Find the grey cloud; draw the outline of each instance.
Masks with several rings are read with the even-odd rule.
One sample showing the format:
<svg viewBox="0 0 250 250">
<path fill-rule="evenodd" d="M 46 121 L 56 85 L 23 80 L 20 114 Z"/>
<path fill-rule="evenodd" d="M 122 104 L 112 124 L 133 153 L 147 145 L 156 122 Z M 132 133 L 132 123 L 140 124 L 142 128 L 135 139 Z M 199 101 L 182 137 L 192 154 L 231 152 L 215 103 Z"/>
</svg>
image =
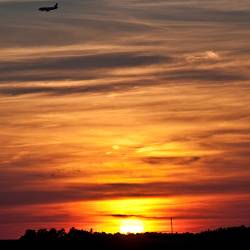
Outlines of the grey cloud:
<svg viewBox="0 0 250 250">
<path fill-rule="evenodd" d="M 44 69 L 46 71 L 53 70 L 76 70 L 81 69 L 83 70 L 109 68 L 131 67 L 138 66 L 142 66 L 160 63 L 161 62 L 169 62 L 171 59 L 168 57 L 160 55 L 155 55 L 147 53 L 139 52 L 127 52 L 107 53 L 91 55 L 85 55 L 62 57 L 64 56 L 59 56 L 55 58 L 42 58 L 34 60 L 29 60 L 18 62 L 4 62 L 0 63 L 0 73 L 16 73 L 20 71 L 26 71 L 39 70 L 42 74 Z"/>
<path fill-rule="evenodd" d="M 147 5 L 142 3 L 141 5 L 133 6 L 127 6 L 127 11 L 133 15 L 138 18 L 142 18 L 145 20 L 157 20 L 174 21 L 199 22 L 212 23 L 216 22 L 227 23 L 250 23 L 250 9 L 241 10 L 227 9 L 225 10 L 208 7 L 205 7 L 206 3 L 202 3 L 202 6 L 198 1 L 197 3 L 181 4 L 165 4 Z"/>
<path fill-rule="evenodd" d="M 69 162 L 75 157 L 74 152 L 51 153 L 44 154 L 40 154 L 39 149 L 37 149 L 33 148 L 33 152 L 28 154 L 28 153 L 19 157 L 14 157 L 12 158 L 8 156 L 4 157 L 4 156 L 1 157 L 0 162 L 2 168 L 11 169 L 31 168 L 35 166 L 40 166 L 48 164 L 50 164 L 50 166 L 53 166 L 63 162 Z M 37 152 L 34 151 L 37 150 Z M 52 147 L 51 148 L 53 151 Z"/>
<path fill-rule="evenodd" d="M 0 94 L 5 95 L 39 94 L 44 93 L 58 95 L 75 94 L 116 92 L 130 90 L 130 89 L 156 86 L 162 86 L 166 84 L 180 83 L 191 84 L 198 83 L 223 84 L 227 84 L 233 81 L 249 81 L 249 76 L 243 74 L 220 69 L 221 70 L 187 69 L 175 69 L 171 71 L 162 71 L 161 73 L 151 74 L 151 76 L 143 75 L 139 77 L 142 79 L 137 79 L 124 82 L 122 81 L 114 83 L 110 83 L 104 78 L 100 80 L 100 84 L 70 86 L 57 87 L 56 85 L 50 86 L 37 86 L 35 85 L 27 87 L 19 86 L 12 87 L 11 84 L 0 88 Z M 58 72 L 58 76 L 47 76 L 49 75 L 41 76 L 41 74 L 32 77 L 26 76 L 20 77 L 14 76 L 13 80 L 21 81 L 26 80 L 36 80 L 41 81 L 42 79 L 53 80 L 70 80 L 83 80 L 86 76 L 77 75 L 76 77 L 69 71 L 66 77 L 63 72 L 62 75 Z M 96 79 L 102 76 L 103 72 L 100 73 L 96 72 L 95 75 Z M 92 77 L 94 80 L 94 72 Z M 119 80 L 118 76 L 117 80 Z"/>
<path fill-rule="evenodd" d="M 174 164 L 178 165 L 182 164 L 183 165 L 187 165 L 195 162 L 200 160 L 202 158 L 198 157 L 156 157 L 152 156 L 150 157 L 146 157 L 141 160 L 144 162 L 152 165 L 165 164 Z"/>
<path fill-rule="evenodd" d="M 87 43 L 104 41 L 112 44 L 115 41 L 119 43 L 123 40 L 129 40 L 130 37 L 135 38 L 138 34 L 149 34 L 153 32 L 157 33 L 165 30 L 174 23 L 178 29 L 183 29 L 183 37 L 190 22 L 194 25 L 198 24 L 200 28 L 198 32 L 206 30 L 208 24 L 221 23 L 227 25 L 241 25 L 242 29 L 246 29 L 245 24 L 249 24 L 250 20 L 250 11 L 246 4 L 238 10 L 227 8 L 226 10 L 222 10 L 220 2 L 213 5 L 207 6 L 209 1 L 187 1 L 168 2 L 164 1 L 152 4 L 147 1 L 123 1 L 119 0 L 115 1 L 110 0 L 102 1 L 95 0 L 91 1 L 65 1 L 61 0 L 61 4 L 64 11 L 59 11 L 50 15 L 44 15 L 36 11 L 42 2 L 32 1 L 23 1 L 19 2 L 15 1 L 1 3 L 0 14 L 0 32 L 5 35 L 1 37 L 0 46 L 9 47 L 10 45 L 15 46 L 41 45 L 83 43 Z M 231 32 L 237 35 L 237 30 Z M 231 7 L 229 3 L 227 7 Z M 164 32 L 167 36 L 169 34 Z"/>
<path fill-rule="evenodd" d="M 72 185 L 64 188 L 51 190 L 22 190 L 16 191 L 0 190 L 0 205 L 3 206 L 13 205 L 57 203 L 74 201 L 95 200 L 99 200 L 113 198 L 138 197 L 170 197 L 174 196 L 197 195 L 226 194 L 232 194 L 242 193 L 249 194 L 250 186 L 250 181 L 243 179 L 233 179 L 221 180 L 215 181 L 202 181 L 194 183 L 184 182 L 173 183 L 169 182 L 141 183 L 121 183 L 101 184 L 93 185 L 95 184 Z"/>
<path fill-rule="evenodd" d="M 54 222 L 52 223 L 59 222 L 64 222 L 69 221 L 73 219 L 73 217 L 66 213 L 62 213 L 49 215 L 33 215 L 27 212 L 20 213 L 16 212 L 0 212 L 1 220 L 1 224 L 11 224 L 24 223 L 28 224 L 33 223 L 47 223 Z"/>
<path fill-rule="evenodd" d="M 203 69 L 195 68 L 193 69 L 182 69 L 166 73 L 162 76 L 163 79 L 170 80 L 181 80 L 186 81 L 190 80 L 197 81 L 208 81 L 216 83 L 219 82 L 238 81 L 242 81 L 249 80 L 249 76 L 245 75 L 240 72 L 232 71 L 229 69 L 224 69 L 220 68 L 216 69 Z"/>
<path fill-rule="evenodd" d="M 91 55 L 66 56 L 46 57 L 30 60 L 24 60 L 17 62 L 6 61 L 4 62 L 0 62 L 0 74 L 1 72 L 0 82 L 14 82 L 37 81 L 74 80 L 85 80 L 102 78 L 102 80 L 105 80 L 105 76 L 108 76 L 109 70 L 121 68 L 155 65 L 162 63 L 169 63 L 173 60 L 171 57 L 163 55 L 151 54 L 147 52 L 135 52 L 124 52 L 102 53 Z M 39 87 L 31 87 L 30 92 L 53 92 L 53 87 L 52 89 L 44 87 L 44 89 L 39 89 Z M 13 94 L 15 94 L 15 90 L 13 90 Z M 22 86 L 20 91 L 22 93 Z M 72 90 L 74 93 L 74 86 Z M 55 87 L 54 91 L 56 91 Z M 23 89 L 24 93 L 25 89 Z"/>
<path fill-rule="evenodd" d="M 77 0 L 71 2 L 62 0 L 60 2 L 61 8 L 52 15 L 46 15 L 37 11 L 38 7 L 45 3 L 34 1 L 24 1 L 18 2 L 16 1 L 1 3 L 0 14 L 0 32 L 6 34 L 1 37 L 0 46 L 7 47 L 12 46 L 47 45 L 52 45 L 82 43 L 88 44 L 93 42 L 108 41 L 109 43 L 120 39 L 120 36 L 124 36 L 129 37 L 136 32 L 140 31 L 141 33 L 147 31 L 148 27 L 141 23 L 131 21 L 127 13 L 123 13 L 123 8 L 115 3 L 111 1 L 100 1 L 96 0 L 90 1 L 81 1 Z"/>
</svg>

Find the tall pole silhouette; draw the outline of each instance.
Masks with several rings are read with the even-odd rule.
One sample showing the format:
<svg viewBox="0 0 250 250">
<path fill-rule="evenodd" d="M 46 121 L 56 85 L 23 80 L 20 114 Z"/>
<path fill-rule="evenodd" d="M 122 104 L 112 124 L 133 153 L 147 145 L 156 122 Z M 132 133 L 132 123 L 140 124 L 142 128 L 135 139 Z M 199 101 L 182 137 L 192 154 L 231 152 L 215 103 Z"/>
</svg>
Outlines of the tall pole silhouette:
<svg viewBox="0 0 250 250">
<path fill-rule="evenodd" d="M 173 218 L 171 216 L 170 220 L 171 230 L 171 234 L 173 234 Z"/>
</svg>

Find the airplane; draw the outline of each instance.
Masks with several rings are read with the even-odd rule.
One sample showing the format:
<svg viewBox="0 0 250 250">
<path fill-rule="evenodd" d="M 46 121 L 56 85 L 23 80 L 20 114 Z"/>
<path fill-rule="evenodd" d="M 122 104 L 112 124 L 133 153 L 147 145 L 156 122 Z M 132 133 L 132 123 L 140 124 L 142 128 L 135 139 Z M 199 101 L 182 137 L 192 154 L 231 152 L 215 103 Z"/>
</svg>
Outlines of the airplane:
<svg viewBox="0 0 250 250">
<path fill-rule="evenodd" d="M 52 11 L 58 9 L 58 4 L 57 2 L 54 6 L 50 7 L 43 7 L 39 8 L 39 11 L 46 11 L 47 12 Z"/>
</svg>

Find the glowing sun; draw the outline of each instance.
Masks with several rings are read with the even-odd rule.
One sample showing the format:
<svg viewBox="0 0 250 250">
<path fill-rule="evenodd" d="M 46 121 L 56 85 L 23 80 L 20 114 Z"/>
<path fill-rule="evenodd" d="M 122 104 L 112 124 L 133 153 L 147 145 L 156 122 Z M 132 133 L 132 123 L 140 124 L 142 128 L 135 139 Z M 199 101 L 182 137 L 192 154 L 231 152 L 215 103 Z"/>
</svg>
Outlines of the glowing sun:
<svg viewBox="0 0 250 250">
<path fill-rule="evenodd" d="M 121 221 L 120 229 L 120 233 L 124 234 L 135 233 L 140 233 L 144 232 L 144 226 L 142 221 L 138 220 L 131 219 L 128 219 Z"/>
</svg>

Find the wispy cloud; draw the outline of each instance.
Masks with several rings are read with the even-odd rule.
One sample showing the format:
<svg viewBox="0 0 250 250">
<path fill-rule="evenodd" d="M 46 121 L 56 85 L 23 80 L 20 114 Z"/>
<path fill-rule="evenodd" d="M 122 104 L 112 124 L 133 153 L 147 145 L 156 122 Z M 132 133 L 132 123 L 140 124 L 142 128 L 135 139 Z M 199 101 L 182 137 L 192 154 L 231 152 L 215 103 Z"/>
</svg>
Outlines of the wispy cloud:
<svg viewBox="0 0 250 250">
<path fill-rule="evenodd" d="M 38 190 L 30 191 L 32 190 L 15 191 L 1 190 L 0 194 L 1 200 L 1 206 L 13 205 L 59 203 L 64 202 L 91 200 L 102 200 L 104 199 L 138 197 L 142 198 L 145 197 L 173 197 L 178 196 L 193 195 L 234 194 L 247 194 L 250 187 L 250 182 L 242 177 L 240 180 L 234 179 L 211 181 L 204 181 L 193 183 L 187 183 L 183 182 L 175 183 L 162 182 L 154 183 L 123 183 L 99 184 L 90 185 L 92 184 L 74 185 L 52 191 L 50 190 Z"/>
<path fill-rule="evenodd" d="M 156 231 L 166 229 L 165 219 L 171 216 L 188 222 L 192 230 L 214 226 L 217 222 L 231 224 L 246 222 L 249 212 L 249 133 L 250 111 L 249 37 L 250 9 L 246 1 L 187 1 L 111 0 L 61 1 L 59 10 L 51 14 L 37 12 L 37 8 L 47 3 L 44 1 L 0 1 L 0 52 L 0 212 L 4 220 L 1 224 L 10 225 L 15 229 L 13 235 L 24 230 L 24 225 L 38 225 L 39 221 L 44 221 L 44 226 L 67 224 L 70 219 L 73 224 L 79 222 L 78 218 L 84 218 L 86 227 L 98 226 L 99 230 L 108 230 L 107 220 L 116 225 L 120 220 L 131 217 L 154 222 Z M 143 206 L 136 206 L 136 200 L 149 202 L 144 213 Z M 191 229 L 180 223 L 176 226 L 181 230 Z M 133 199 L 132 206 L 124 204 L 126 199 Z M 88 202 L 96 203 L 101 202 L 103 206 L 97 205 L 86 206 Z M 110 202 L 118 201 L 119 205 L 110 206 Z M 109 204 L 107 209 L 103 204 L 106 200 Z M 119 199 L 125 201 L 121 207 Z M 58 209 L 67 205 L 67 209 Z"/>
</svg>

